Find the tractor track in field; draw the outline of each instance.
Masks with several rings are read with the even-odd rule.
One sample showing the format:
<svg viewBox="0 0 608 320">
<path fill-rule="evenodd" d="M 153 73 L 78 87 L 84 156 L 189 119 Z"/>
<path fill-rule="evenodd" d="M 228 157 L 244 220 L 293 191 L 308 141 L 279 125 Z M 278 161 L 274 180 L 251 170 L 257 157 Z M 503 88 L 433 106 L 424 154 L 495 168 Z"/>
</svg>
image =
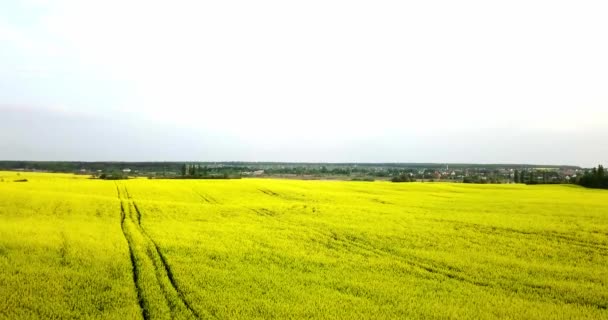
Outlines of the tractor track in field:
<svg viewBox="0 0 608 320">
<path fill-rule="evenodd" d="M 511 291 L 515 290 L 510 284 L 501 279 L 497 280 L 484 279 L 476 280 L 467 275 L 465 271 L 448 265 L 438 266 L 433 265 L 436 261 L 425 259 L 418 257 L 407 257 L 390 250 L 375 247 L 368 243 L 364 243 L 347 237 L 339 236 L 332 236 L 333 240 L 362 250 L 382 256 L 390 257 L 416 268 L 426 271 L 430 274 L 434 274 L 473 285 L 479 287 Z M 606 303 L 597 301 L 573 299 L 572 297 L 560 297 L 555 299 L 564 303 L 583 306 L 588 306 L 603 310 L 607 309 Z M 535 285 L 524 283 L 520 285 L 533 293 L 551 293 L 554 289 L 549 286 Z"/>
<path fill-rule="evenodd" d="M 173 273 L 168 263 L 166 258 L 162 253 L 157 243 L 150 237 L 141 224 L 141 219 L 142 215 L 140 209 L 133 200 L 126 187 L 122 186 L 123 190 L 122 193 L 117 183 L 117 191 L 121 206 L 121 225 L 124 236 L 128 243 L 134 279 L 139 305 L 144 319 L 147 320 L 156 317 L 151 312 L 150 308 L 146 302 L 145 293 L 140 282 L 140 274 L 143 272 L 153 272 L 157 281 L 157 285 L 164 296 L 165 301 L 173 313 L 175 305 L 171 303 L 171 296 L 178 299 L 177 304 L 181 303 L 186 309 L 190 318 L 201 319 L 201 316 L 193 309 L 191 304 L 185 299 L 185 295 L 178 287 Z M 140 252 L 139 255 L 147 255 L 152 262 L 155 270 L 139 270 L 136 260 L 137 259 L 136 246 L 134 238 L 127 229 L 126 224 L 132 222 L 131 232 L 139 233 L 139 238 L 144 239 L 148 248 L 145 252 Z M 164 280 L 168 281 L 170 288 L 162 284 Z M 171 289 L 175 292 L 173 293 L 166 291 Z M 125 207 L 125 203 L 128 209 L 128 213 Z"/>
<path fill-rule="evenodd" d="M 263 193 L 267 195 L 276 197 L 280 197 L 280 194 L 277 193 L 269 189 L 263 188 L 259 188 L 258 190 Z"/>
<path fill-rule="evenodd" d="M 116 185 L 118 197 L 120 201 L 121 217 L 121 229 L 124 237 L 127 242 L 128 246 L 133 278 L 134 283 L 136 291 L 138 304 L 143 318 L 146 320 L 150 317 L 146 314 L 143 302 L 142 291 L 138 283 L 139 283 L 138 278 L 139 280 L 138 270 L 136 266 L 134 253 L 133 250 L 133 245 L 127 235 L 125 228 L 126 213 L 125 212 L 119 187 Z"/>
<path fill-rule="evenodd" d="M 520 230 L 514 228 L 510 228 L 497 226 L 490 226 L 454 220 L 442 219 L 434 219 L 430 218 L 425 220 L 440 223 L 448 223 L 458 230 L 463 229 L 469 230 L 474 232 L 492 235 L 497 235 L 514 238 L 525 238 L 531 240 L 540 239 L 550 241 L 555 245 L 560 246 L 566 244 L 586 249 L 593 250 L 604 256 L 608 255 L 608 245 L 605 244 L 587 240 L 587 241 L 574 238 L 573 236 L 557 232 L 543 232 Z"/>
<path fill-rule="evenodd" d="M 219 204 L 219 202 L 215 199 L 212 197 L 208 195 L 205 195 L 199 192 L 192 188 L 192 191 L 199 196 L 204 203 L 213 204 Z"/>
<path fill-rule="evenodd" d="M 512 284 L 503 279 L 476 279 L 466 274 L 466 271 L 456 267 L 444 264 L 438 266 L 436 261 L 414 256 L 408 256 L 383 248 L 379 248 L 370 243 L 361 240 L 356 237 L 352 237 L 347 235 L 340 235 L 332 231 L 327 232 L 317 227 L 311 227 L 307 228 L 321 239 L 326 239 L 331 242 L 342 245 L 344 249 L 349 250 L 355 249 L 365 253 L 380 256 L 388 257 L 395 260 L 427 273 L 465 283 L 487 289 L 495 289 L 509 291 L 520 290 L 512 287 Z M 588 299 L 578 299 L 574 297 L 554 297 L 555 300 L 568 304 L 593 307 L 602 310 L 606 310 L 608 306 L 605 302 Z M 526 283 L 520 283 L 521 287 L 533 294 L 552 294 L 555 289 L 549 286 L 537 285 Z M 273 216 L 268 209 L 245 207 L 259 215 L 266 216 Z M 294 223 L 283 220 L 282 223 L 298 227 L 301 227 Z"/>
<path fill-rule="evenodd" d="M 157 243 L 152 239 L 141 225 L 141 213 L 136 203 L 132 201 L 133 206 L 137 214 L 137 223 L 142 233 L 152 244 L 160 260 L 170 282 L 175 291 L 177 292 L 181 300 L 181 301 L 194 316 L 199 319 L 201 318 L 196 312 L 185 298 L 183 291 L 179 290 L 174 276 L 168 263 L 167 262 L 166 258 L 162 253 Z"/>
</svg>

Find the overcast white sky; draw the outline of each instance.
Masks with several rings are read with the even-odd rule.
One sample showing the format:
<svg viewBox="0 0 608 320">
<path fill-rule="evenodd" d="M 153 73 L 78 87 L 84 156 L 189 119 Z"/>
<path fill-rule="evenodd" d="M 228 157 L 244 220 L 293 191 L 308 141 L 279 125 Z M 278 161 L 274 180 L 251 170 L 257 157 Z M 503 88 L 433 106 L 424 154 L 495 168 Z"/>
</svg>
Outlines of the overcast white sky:
<svg viewBox="0 0 608 320">
<path fill-rule="evenodd" d="M 608 1 L 597 1 L 142 1 L 20 0 L 0 3 L 0 159 L 49 160 L 201 160 L 372 162 L 467 162 L 571 164 L 589 166 L 608 161 Z"/>
</svg>

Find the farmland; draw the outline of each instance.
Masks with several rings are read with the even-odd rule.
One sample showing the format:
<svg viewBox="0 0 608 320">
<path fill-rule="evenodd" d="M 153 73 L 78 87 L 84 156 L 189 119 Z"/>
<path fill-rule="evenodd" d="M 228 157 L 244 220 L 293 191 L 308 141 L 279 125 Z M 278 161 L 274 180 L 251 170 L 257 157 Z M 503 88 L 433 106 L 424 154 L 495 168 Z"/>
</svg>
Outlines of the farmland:
<svg viewBox="0 0 608 320">
<path fill-rule="evenodd" d="M 472 185 L 449 183 L 415 183 L 312 181 L 264 179 L 218 180 L 139 180 L 105 181 L 65 174 L 0 172 L 0 318 L 76 318 L 125 319 L 344 318 L 443 318 L 608 319 L 608 192 L 567 185 Z"/>
</svg>

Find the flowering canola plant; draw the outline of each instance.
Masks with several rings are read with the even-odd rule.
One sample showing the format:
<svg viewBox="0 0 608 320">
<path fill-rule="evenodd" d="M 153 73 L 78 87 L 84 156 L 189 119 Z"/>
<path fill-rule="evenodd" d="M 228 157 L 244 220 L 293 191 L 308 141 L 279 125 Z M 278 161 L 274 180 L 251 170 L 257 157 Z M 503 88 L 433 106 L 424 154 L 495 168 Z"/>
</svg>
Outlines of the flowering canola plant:
<svg viewBox="0 0 608 320">
<path fill-rule="evenodd" d="M 0 172 L 0 318 L 211 319 L 263 318 L 377 319 L 386 318 L 504 318 L 539 319 L 608 318 L 608 192 L 567 185 L 473 185 L 449 183 L 410 183 L 282 180 L 270 179 L 212 180 L 157 180 L 141 179 L 106 181 L 65 174 Z"/>
</svg>

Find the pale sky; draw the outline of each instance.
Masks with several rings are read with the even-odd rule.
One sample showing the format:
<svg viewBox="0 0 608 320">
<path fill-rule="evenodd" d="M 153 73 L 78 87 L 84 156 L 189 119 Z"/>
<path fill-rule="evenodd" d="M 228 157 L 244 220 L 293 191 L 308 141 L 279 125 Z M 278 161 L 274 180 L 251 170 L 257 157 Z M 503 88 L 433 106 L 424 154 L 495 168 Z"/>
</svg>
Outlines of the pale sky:
<svg viewBox="0 0 608 320">
<path fill-rule="evenodd" d="M 0 2 L 0 160 L 245 161 L 363 162 L 459 162 L 565 164 L 591 166 L 608 161 L 608 1 L 154 1 L 21 0 Z"/>
</svg>

